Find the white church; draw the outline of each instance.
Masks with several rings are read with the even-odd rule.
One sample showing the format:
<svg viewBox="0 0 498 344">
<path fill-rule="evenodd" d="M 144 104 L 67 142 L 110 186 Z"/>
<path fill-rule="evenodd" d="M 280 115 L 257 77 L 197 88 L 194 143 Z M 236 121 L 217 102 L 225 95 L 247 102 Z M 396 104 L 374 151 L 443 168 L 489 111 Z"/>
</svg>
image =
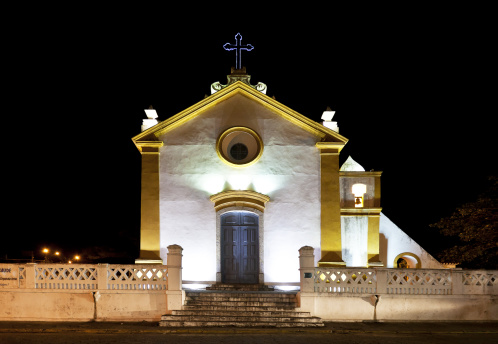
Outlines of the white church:
<svg viewBox="0 0 498 344">
<path fill-rule="evenodd" d="M 340 167 L 339 156 L 348 139 L 341 135 L 336 122 L 332 121 L 335 112 L 327 110 L 322 114 L 323 123 L 315 122 L 266 95 L 266 84 L 251 85 L 245 68 L 233 68 L 226 85 L 217 82 L 211 85 L 211 95 L 168 119 L 158 122 L 155 110 L 147 109 L 141 133 L 132 138 L 142 157 L 141 226 L 140 256 L 135 262 L 156 264 L 166 262 L 167 246 L 175 244 L 183 248 L 183 284 L 250 283 L 277 286 L 298 286 L 300 281 L 298 251 L 304 245 L 314 247 L 315 266 L 374 267 L 445 268 L 382 213 L 380 193 L 382 171 L 367 171 L 350 157 Z"/>
</svg>

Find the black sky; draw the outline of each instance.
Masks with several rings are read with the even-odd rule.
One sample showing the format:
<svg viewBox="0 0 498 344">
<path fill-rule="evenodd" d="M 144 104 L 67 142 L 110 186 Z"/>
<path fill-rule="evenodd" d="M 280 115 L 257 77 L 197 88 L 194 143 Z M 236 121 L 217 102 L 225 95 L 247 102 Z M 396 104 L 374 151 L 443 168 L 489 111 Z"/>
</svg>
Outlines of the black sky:
<svg viewBox="0 0 498 344">
<path fill-rule="evenodd" d="M 171 22 L 172 14 L 149 21 L 130 18 L 89 17 L 79 21 L 67 16 L 56 21 L 30 22 L 31 26 L 6 44 L 8 61 L 3 68 L 8 91 L 5 95 L 4 130 L 7 134 L 4 182 L 8 204 L 5 210 L 0 255 L 19 256 L 21 250 L 37 250 L 44 245 L 70 250 L 101 246 L 126 249 L 131 257 L 137 253 L 140 215 L 140 155 L 130 139 L 139 133 L 144 109 L 152 105 L 163 120 L 202 100 L 215 80 L 226 84 L 226 76 L 235 62 L 235 55 L 222 49 L 223 43 L 232 42 L 237 31 L 243 35 L 243 42 L 254 45 L 254 51 L 243 53 L 242 60 L 254 84 L 260 81 L 268 85 L 268 95 L 317 122 L 328 105 L 335 111 L 340 133 L 350 140 L 341 154 L 342 163 L 350 155 L 367 170 L 382 171 L 382 211 L 401 228 L 432 253 L 436 253 L 439 237 L 428 226 L 461 204 L 474 199 L 484 186 L 487 176 L 495 172 L 495 109 L 488 105 L 495 94 L 485 81 L 491 79 L 491 49 L 485 36 L 487 24 L 428 14 L 423 11 L 411 16 L 340 16 L 338 12 L 303 25 L 295 19 L 276 23 L 268 16 L 245 21 L 213 19 L 202 21 L 186 20 Z"/>
</svg>

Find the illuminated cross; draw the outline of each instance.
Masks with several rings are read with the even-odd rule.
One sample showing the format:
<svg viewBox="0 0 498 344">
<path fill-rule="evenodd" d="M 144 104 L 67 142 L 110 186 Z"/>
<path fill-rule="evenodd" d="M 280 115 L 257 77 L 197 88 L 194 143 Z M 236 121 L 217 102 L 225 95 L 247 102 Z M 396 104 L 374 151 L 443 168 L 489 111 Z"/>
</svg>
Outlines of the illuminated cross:
<svg viewBox="0 0 498 344">
<path fill-rule="evenodd" d="M 251 44 L 243 45 L 241 43 L 242 37 L 240 33 L 237 33 L 235 37 L 236 41 L 236 44 L 234 45 L 230 43 L 227 43 L 223 46 L 225 50 L 230 51 L 235 50 L 236 52 L 236 69 L 240 69 L 242 68 L 241 59 L 241 51 L 243 50 L 250 51 L 254 48 Z"/>
</svg>

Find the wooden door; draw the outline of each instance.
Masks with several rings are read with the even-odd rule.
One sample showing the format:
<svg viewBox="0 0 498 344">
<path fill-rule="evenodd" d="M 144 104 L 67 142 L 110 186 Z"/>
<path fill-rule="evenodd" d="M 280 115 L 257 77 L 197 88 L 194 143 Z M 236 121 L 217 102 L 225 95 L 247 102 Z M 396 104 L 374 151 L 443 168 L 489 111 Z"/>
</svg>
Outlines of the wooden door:
<svg viewBox="0 0 498 344">
<path fill-rule="evenodd" d="M 222 283 L 258 283 L 259 275 L 259 238 L 258 215 L 246 212 L 232 212 L 221 215 L 221 261 Z"/>
</svg>

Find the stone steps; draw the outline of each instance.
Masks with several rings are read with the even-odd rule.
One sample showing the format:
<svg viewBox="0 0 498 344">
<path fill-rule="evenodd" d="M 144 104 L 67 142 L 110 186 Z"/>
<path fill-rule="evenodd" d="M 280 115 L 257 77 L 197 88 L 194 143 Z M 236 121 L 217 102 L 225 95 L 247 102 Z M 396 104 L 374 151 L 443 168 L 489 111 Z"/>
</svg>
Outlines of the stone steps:
<svg viewBox="0 0 498 344">
<path fill-rule="evenodd" d="M 202 311 L 203 316 L 228 316 L 232 317 L 240 315 L 241 312 L 238 310 L 222 310 L 202 309 L 197 308 L 189 310 L 190 309 L 176 310 L 172 310 L 172 315 L 185 315 L 194 316 L 199 314 L 199 311 Z M 309 312 L 299 312 L 292 310 L 283 310 L 279 311 L 271 310 L 253 310 L 251 311 L 247 310 L 243 312 L 244 316 L 250 317 L 253 316 L 263 317 L 267 317 L 272 315 L 280 317 L 308 317 L 310 316 Z"/>
<path fill-rule="evenodd" d="M 238 291 L 272 291 L 275 289 L 272 287 L 261 284 L 216 284 L 209 287 L 206 287 L 206 290 L 216 290 L 221 291 L 225 290 Z"/>
<path fill-rule="evenodd" d="M 291 311 L 295 309 L 295 307 L 290 305 L 286 306 L 281 306 L 278 310 L 275 306 L 240 306 L 236 308 L 233 306 L 211 306 L 207 308 L 205 307 L 195 306 L 188 304 L 183 306 L 183 310 L 205 310 L 228 311 L 240 311 L 244 312 L 249 311 Z"/>
<path fill-rule="evenodd" d="M 186 322 L 243 322 L 277 322 L 281 323 L 302 322 L 303 317 L 286 316 L 276 316 L 272 315 L 266 316 L 246 316 L 240 315 L 236 316 L 230 315 L 217 315 L 213 316 L 199 315 L 166 315 L 162 317 L 162 320 L 168 320 Z M 317 323 L 322 320 L 318 318 L 310 318 L 308 322 Z"/>
<path fill-rule="evenodd" d="M 309 312 L 296 312 L 296 292 L 274 292 L 271 288 L 260 285 L 216 285 L 210 289 L 203 291 L 186 291 L 186 300 L 182 310 L 174 310 L 171 314 L 162 316 L 159 326 L 180 327 L 226 327 L 230 326 L 239 327 L 319 327 L 324 326 L 320 318 L 312 317 Z"/>
<path fill-rule="evenodd" d="M 290 323 L 278 322 L 232 322 L 234 321 L 226 322 L 215 321 L 213 322 L 208 322 L 170 321 L 165 325 L 165 321 L 161 320 L 160 326 L 177 327 L 322 327 L 325 325 L 322 323 L 302 323 L 294 322 Z"/>
<path fill-rule="evenodd" d="M 273 307 L 285 309 L 289 306 L 290 307 L 295 308 L 295 305 L 289 304 L 289 302 L 276 302 L 272 301 L 268 302 L 258 301 L 233 301 L 225 300 L 227 301 L 217 300 L 210 301 L 208 300 L 196 300 L 188 302 L 188 305 L 193 306 L 217 306 L 240 307 Z"/>
</svg>

